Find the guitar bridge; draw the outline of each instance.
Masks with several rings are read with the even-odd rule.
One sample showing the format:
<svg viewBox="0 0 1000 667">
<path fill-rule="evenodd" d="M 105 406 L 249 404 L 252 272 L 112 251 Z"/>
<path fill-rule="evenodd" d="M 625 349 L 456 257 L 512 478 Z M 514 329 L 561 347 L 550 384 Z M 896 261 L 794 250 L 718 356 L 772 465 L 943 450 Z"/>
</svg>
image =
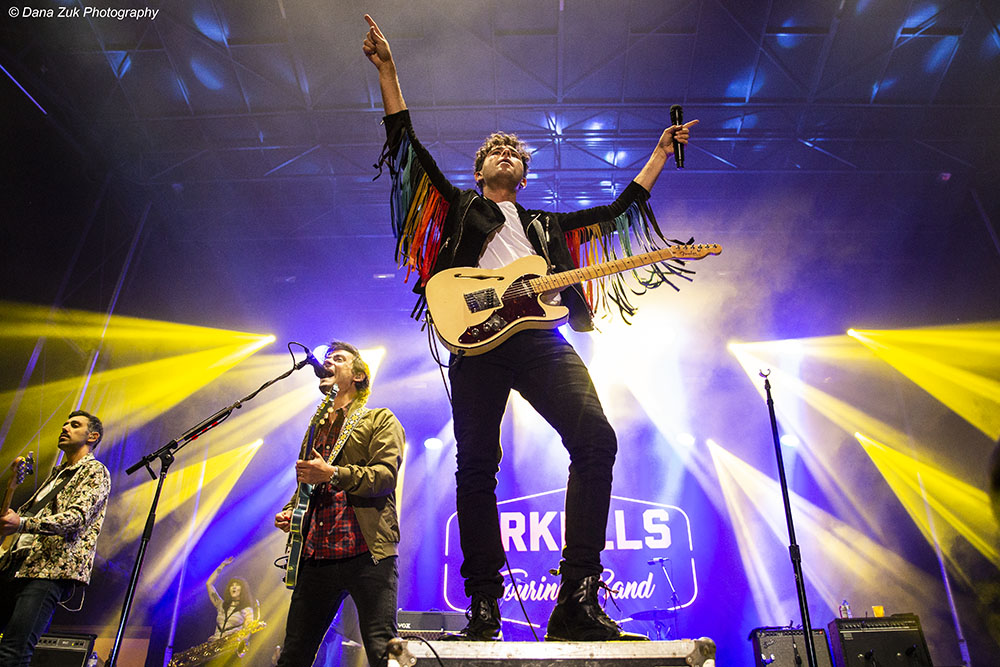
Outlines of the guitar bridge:
<svg viewBox="0 0 1000 667">
<path fill-rule="evenodd" d="M 491 288 L 467 293 L 464 296 L 465 302 L 470 312 L 479 312 L 483 310 L 491 309 L 500 307 L 502 303 L 499 296 L 495 290 Z"/>
</svg>

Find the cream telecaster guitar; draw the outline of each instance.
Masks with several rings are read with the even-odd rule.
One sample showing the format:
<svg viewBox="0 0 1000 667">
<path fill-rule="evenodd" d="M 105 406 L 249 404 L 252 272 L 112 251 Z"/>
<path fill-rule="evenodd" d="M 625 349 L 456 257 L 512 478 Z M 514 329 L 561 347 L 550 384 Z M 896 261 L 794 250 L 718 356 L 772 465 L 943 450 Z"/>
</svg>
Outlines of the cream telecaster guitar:
<svg viewBox="0 0 1000 667">
<path fill-rule="evenodd" d="M 659 250 L 553 274 L 546 274 L 546 262 L 542 257 L 534 255 L 519 259 L 499 270 L 459 267 L 438 272 L 428 281 L 425 291 L 428 308 L 439 337 L 446 348 L 453 352 L 473 356 L 487 352 L 521 329 L 555 328 L 567 321 L 569 312 L 567 307 L 549 305 L 540 300 L 540 296 L 579 282 L 626 271 L 669 259 L 693 260 L 722 253 L 719 244 L 671 245 Z"/>
</svg>

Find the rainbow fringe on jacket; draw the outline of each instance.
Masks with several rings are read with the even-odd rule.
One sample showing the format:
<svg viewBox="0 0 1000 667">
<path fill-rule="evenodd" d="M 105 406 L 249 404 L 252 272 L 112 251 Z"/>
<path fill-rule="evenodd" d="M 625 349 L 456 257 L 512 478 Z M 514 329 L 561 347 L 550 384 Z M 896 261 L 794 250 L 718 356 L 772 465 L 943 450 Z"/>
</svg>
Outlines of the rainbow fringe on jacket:
<svg viewBox="0 0 1000 667">
<path fill-rule="evenodd" d="M 407 268 L 406 281 L 415 270 L 421 287 L 429 279 L 440 250 L 443 226 L 449 210 L 449 205 L 434 186 L 420 164 L 405 132 L 395 159 L 395 165 L 389 165 L 392 176 L 391 214 L 393 231 L 397 241 L 395 257 L 399 266 Z"/>
<path fill-rule="evenodd" d="M 660 230 L 653 213 L 646 201 L 636 201 L 614 220 L 576 229 L 565 233 L 570 252 L 577 267 L 590 266 L 659 249 L 666 245 L 685 243 L 677 240 L 667 240 Z M 694 271 L 685 268 L 682 260 L 668 260 L 641 268 L 584 282 L 582 286 L 585 298 L 593 314 L 604 317 L 614 312 L 615 306 L 626 324 L 638 309 L 630 301 L 629 295 L 640 296 L 648 290 L 667 284 L 676 290 L 680 290 L 669 278 L 674 277 L 690 281 Z M 628 276 L 638 285 L 638 289 L 629 284 Z"/>
</svg>

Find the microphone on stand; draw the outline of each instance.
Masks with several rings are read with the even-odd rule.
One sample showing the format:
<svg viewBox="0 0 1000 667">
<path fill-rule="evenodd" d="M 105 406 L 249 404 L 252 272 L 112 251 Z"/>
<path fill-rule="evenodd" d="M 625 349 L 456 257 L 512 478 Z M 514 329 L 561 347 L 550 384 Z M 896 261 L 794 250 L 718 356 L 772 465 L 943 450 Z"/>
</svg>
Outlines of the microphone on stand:
<svg viewBox="0 0 1000 667">
<path fill-rule="evenodd" d="M 655 565 L 670 561 L 670 558 L 666 557 L 657 557 L 647 561 L 647 565 Z"/>
<path fill-rule="evenodd" d="M 676 166 L 679 169 L 684 168 L 684 144 L 678 142 L 675 137 L 673 144 Z M 681 105 L 672 105 L 669 112 L 672 125 L 683 125 L 683 113 Z"/>
<path fill-rule="evenodd" d="M 320 379 L 330 377 L 334 374 L 327 369 L 324 365 L 312 352 L 309 348 L 303 346 L 306 355 L 305 359 L 296 363 L 293 369 L 298 370 L 308 365 L 312 366 L 316 377 Z"/>
</svg>

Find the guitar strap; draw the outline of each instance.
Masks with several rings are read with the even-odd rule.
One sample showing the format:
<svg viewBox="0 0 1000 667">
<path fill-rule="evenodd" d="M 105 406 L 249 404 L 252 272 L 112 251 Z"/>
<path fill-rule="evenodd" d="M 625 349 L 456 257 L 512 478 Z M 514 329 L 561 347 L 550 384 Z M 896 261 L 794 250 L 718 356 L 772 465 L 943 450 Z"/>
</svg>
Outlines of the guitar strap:
<svg viewBox="0 0 1000 667">
<path fill-rule="evenodd" d="M 540 214 L 534 217 L 527 227 L 534 229 L 542 249 L 543 255 L 550 273 L 556 268 L 550 258 L 547 245 L 550 237 L 548 229 L 548 219 L 546 216 L 546 224 L 544 230 L 539 220 Z M 580 300 L 586 308 L 592 319 L 593 313 L 581 287 L 578 282 L 569 286 L 569 288 L 577 293 Z"/>
<path fill-rule="evenodd" d="M 60 491 L 61 491 L 77 472 L 78 468 L 74 468 L 60 480 L 54 484 L 44 496 L 35 500 L 27 509 L 19 514 L 23 517 L 33 517 L 50 503 Z"/>
<path fill-rule="evenodd" d="M 74 468 L 66 475 L 52 486 L 42 497 L 37 499 L 27 508 L 19 513 L 20 518 L 33 517 L 48 505 L 73 477 L 79 468 Z M 20 535 L 16 535 L 6 551 L 0 554 L 0 570 L 5 570 L 10 568 L 12 572 L 16 570 L 19 565 L 14 566 L 15 553 Z"/>
<path fill-rule="evenodd" d="M 335 444 L 327 460 L 328 464 L 332 465 L 342 449 L 344 445 L 362 418 L 367 415 L 370 410 L 366 407 L 362 398 L 360 405 L 356 409 L 352 411 L 342 427 Z"/>
<path fill-rule="evenodd" d="M 549 272 L 553 270 L 554 266 L 549 256 L 547 245 L 549 240 L 549 235 L 547 229 L 544 229 L 539 221 L 540 213 L 532 219 L 528 226 L 529 228 L 534 229 L 536 236 L 539 240 L 542 251 L 542 255 L 546 261 Z"/>
<path fill-rule="evenodd" d="M 354 400 L 357 406 L 352 410 L 342 426 L 334 446 L 327 458 L 327 463 L 332 465 L 350 436 L 360 421 L 370 410 L 365 406 L 366 398 Z M 324 424 L 329 415 L 327 409 L 328 404 L 333 401 L 331 397 L 322 403 L 314 416 L 304 437 L 302 453 L 311 452 L 315 446 L 314 437 L 317 430 L 316 427 Z"/>
</svg>

